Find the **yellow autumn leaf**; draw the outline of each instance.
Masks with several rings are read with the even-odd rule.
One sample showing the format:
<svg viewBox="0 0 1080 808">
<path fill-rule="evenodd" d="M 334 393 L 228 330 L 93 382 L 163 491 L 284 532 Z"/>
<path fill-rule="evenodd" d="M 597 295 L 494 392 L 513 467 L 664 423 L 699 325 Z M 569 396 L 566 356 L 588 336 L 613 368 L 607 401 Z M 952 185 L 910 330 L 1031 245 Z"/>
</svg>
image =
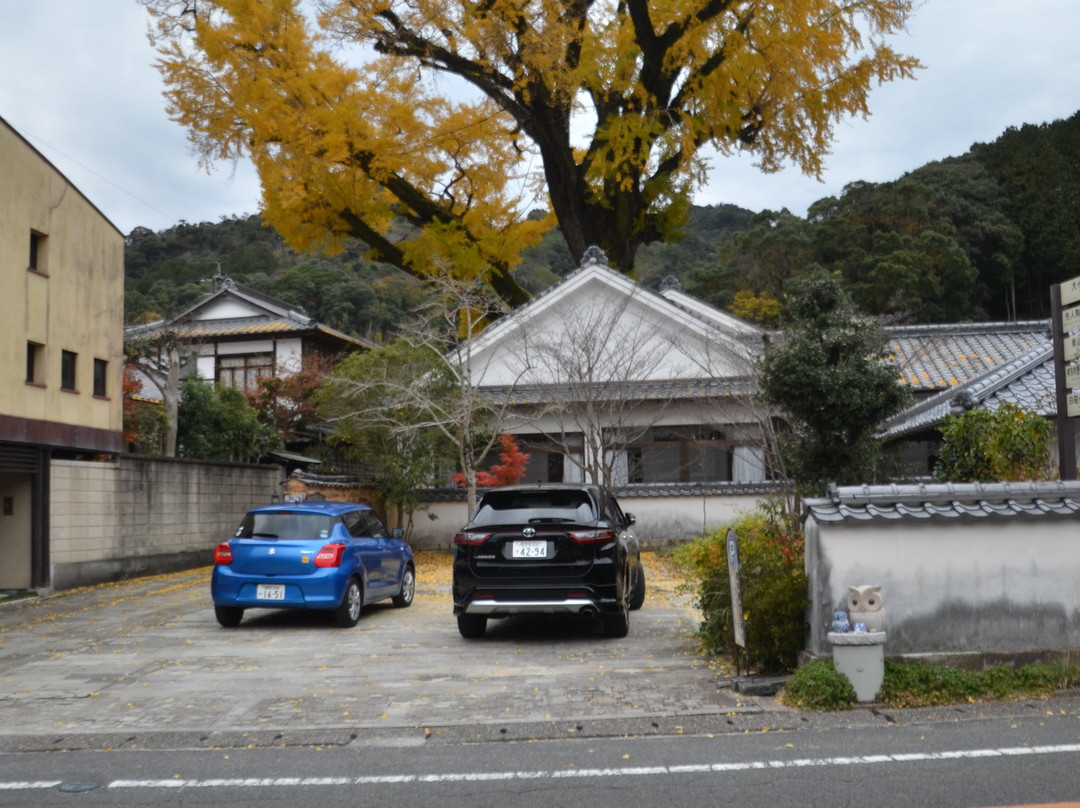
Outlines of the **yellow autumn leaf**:
<svg viewBox="0 0 1080 808">
<path fill-rule="evenodd" d="M 675 234 L 685 220 L 693 193 L 707 180 L 706 154 L 750 151 L 764 172 L 789 164 L 818 177 L 838 121 L 867 114 L 869 91 L 881 83 L 912 76 L 920 64 L 892 49 L 890 37 L 903 31 L 917 4 L 912 0 L 865 0 L 851 5 L 828 0 L 702 2 L 675 0 L 639 6 L 614 0 L 575 4 L 559 0 L 475 3 L 458 0 L 419 0 L 389 5 L 383 0 L 327 0 L 318 15 L 307 16 L 303 0 L 141 0 L 151 13 L 168 114 L 185 128 L 203 164 L 249 156 L 259 173 L 266 219 L 296 250 L 339 250 L 346 237 L 362 238 L 376 258 L 420 277 L 438 262 L 484 280 L 513 306 L 528 297 L 512 276 L 522 252 L 558 221 L 575 260 L 593 243 L 606 249 L 615 267 L 630 272 L 639 245 Z M 414 231 L 403 241 L 394 228 L 403 220 Z"/>
</svg>

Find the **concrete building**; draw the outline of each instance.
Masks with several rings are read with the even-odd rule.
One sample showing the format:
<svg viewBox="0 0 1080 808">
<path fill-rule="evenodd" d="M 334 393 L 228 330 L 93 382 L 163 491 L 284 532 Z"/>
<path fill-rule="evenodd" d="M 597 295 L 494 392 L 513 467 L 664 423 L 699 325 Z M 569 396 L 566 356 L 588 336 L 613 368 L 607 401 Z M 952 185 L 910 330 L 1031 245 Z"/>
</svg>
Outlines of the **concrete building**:
<svg viewBox="0 0 1080 808">
<path fill-rule="evenodd" d="M 6 310 L 0 321 L 0 590 L 44 586 L 49 578 L 48 521 L 50 497 L 49 466 L 51 457 L 78 458 L 118 452 L 122 449 L 123 276 L 124 235 L 41 154 L 0 117 L 0 296 Z"/>
</svg>

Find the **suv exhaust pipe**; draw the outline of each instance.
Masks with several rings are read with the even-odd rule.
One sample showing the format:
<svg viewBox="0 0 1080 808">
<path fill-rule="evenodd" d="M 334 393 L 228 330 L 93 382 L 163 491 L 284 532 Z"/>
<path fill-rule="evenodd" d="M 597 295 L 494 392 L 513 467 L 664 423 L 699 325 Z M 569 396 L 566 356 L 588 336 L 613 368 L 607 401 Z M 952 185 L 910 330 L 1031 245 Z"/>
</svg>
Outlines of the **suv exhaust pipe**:
<svg viewBox="0 0 1080 808">
<path fill-rule="evenodd" d="M 579 617 L 585 620 L 590 620 L 596 618 L 598 615 L 598 610 L 592 604 L 581 608 L 578 613 Z"/>
</svg>

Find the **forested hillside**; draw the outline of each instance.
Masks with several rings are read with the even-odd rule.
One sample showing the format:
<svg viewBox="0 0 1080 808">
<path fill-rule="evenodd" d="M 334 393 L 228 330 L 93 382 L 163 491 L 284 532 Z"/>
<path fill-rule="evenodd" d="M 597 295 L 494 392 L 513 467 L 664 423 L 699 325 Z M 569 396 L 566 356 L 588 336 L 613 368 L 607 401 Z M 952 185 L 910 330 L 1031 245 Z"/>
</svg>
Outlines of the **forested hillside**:
<svg viewBox="0 0 1080 808">
<path fill-rule="evenodd" d="M 992 144 L 976 144 L 964 155 L 926 165 L 888 184 L 852 183 L 839 198 L 827 197 L 812 205 L 805 220 L 784 212 L 765 211 L 755 217 L 750 228 L 721 245 L 717 262 L 692 272 L 687 289 L 712 303 L 746 315 L 756 310 L 751 303 L 780 297 L 785 281 L 817 264 L 839 275 L 862 310 L 901 322 L 925 323 L 976 320 L 1034 319 L 1049 316 L 1049 286 L 1080 274 L 1080 116 L 1079 112 L 1065 121 L 1008 130 Z"/>
<path fill-rule="evenodd" d="M 903 323 L 1043 318 L 1049 315 L 1049 285 L 1080 274 L 1080 112 L 1067 120 L 1010 129 L 992 144 L 975 144 L 965 155 L 925 165 L 891 183 L 852 183 L 841 196 L 818 200 L 803 219 L 786 211 L 755 213 L 733 206 L 692 207 L 682 240 L 640 249 L 634 276 L 652 288 L 668 275 L 676 275 L 693 294 L 749 318 L 776 325 L 783 310 L 761 304 L 781 299 L 785 281 L 817 265 L 838 273 L 862 309 Z M 337 256 L 298 255 L 256 217 L 197 224 L 184 223 L 158 233 L 139 228 L 127 237 L 125 312 L 129 322 L 178 313 L 213 288 L 209 280 L 217 273 L 300 306 L 324 324 L 370 339 L 383 340 L 423 299 L 421 284 L 402 271 L 364 259 L 364 244 L 353 243 Z M 555 230 L 524 254 L 517 281 L 532 294 L 541 291 L 575 268 L 559 233 Z"/>
<path fill-rule="evenodd" d="M 343 253 L 333 256 L 297 254 L 259 216 L 226 219 L 218 223 L 182 224 L 158 233 L 139 227 L 127 237 L 125 253 L 125 318 L 131 323 L 179 313 L 213 289 L 212 278 L 217 273 L 306 309 L 307 313 L 326 325 L 379 342 L 401 321 L 417 308 L 425 292 L 415 278 L 391 266 L 371 262 L 364 258 L 365 244 L 351 242 Z M 636 274 L 643 282 L 655 286 L 669 273 L 683 278 L 692 270 L 715 262 L 718 246 L 729 236 L 748 227 L 754 213 L 728 205 L 691 209 L 685 235 L 677 244 L 654 244 L 640 250 Z M 549 232 L 538 246 L 524 252 L 517 281 L 532 294 L 543 291 L 575 268 L 558 230 Z"/>
</svg>

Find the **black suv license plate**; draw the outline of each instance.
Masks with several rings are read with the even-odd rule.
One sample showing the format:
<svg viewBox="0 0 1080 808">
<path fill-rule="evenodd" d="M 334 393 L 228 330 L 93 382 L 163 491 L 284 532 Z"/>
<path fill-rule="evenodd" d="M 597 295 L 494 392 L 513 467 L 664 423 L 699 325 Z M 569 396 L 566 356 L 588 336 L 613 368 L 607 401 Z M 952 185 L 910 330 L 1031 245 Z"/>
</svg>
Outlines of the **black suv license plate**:
<svg viewBox="0 0 1080 808">
<path fill-rule="evenodd" d="M 512 543 L 511 552 L 512 558 L 521 559 L 542 559 L 547 557 L 547 540 L 517 540 Z"/>
</svg>

